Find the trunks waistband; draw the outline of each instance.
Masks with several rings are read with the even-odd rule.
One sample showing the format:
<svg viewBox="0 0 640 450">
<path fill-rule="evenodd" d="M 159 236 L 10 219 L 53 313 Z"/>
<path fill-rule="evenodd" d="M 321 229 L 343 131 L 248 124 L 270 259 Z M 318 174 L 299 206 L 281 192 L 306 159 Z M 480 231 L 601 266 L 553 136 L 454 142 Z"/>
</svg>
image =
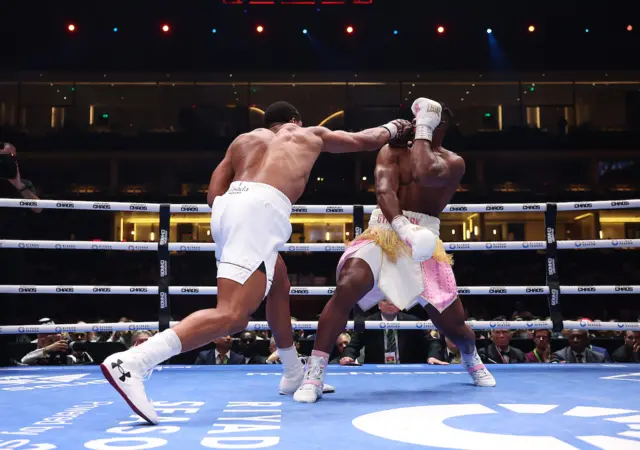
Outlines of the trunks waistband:
<svg viewBox="0 0 640 450">
<path fill-rule="evenodd" d="M 288 197 L 278 189 L 268 184 L 245 181 L 236 181 L 231 183 L 226 195 L 235 195 L 253 193 L 259 195 L 266 195 L 271 201 L 278 200 L 278 206 L 286 210 L 291 214 L 292 206 Z"/>
</svg>

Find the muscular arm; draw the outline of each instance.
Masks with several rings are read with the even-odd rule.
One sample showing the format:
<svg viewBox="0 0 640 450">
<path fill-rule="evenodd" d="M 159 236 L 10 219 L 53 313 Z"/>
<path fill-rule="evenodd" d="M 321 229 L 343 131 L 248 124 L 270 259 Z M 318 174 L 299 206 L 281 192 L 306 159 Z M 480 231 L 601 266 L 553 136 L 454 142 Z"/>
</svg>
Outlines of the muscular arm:
<svg viewBox="0 0 640 450">
<path fill-rule="evenodd" d="M 382 127 L 371 128 L 357 133 L 353 133 L 342 131 L 334 131 L 321 127 L 315 127 L 311 130 L 323 140 L 323 147 L 322 151 L 332 153 L 347 153 L 365 151 L 373 151 L 377 150 L 387 143 L 390 138 L 390 134 L 388 130 Z"/>
<path fill-rule="evenodd" d="M 399 167 L 397 161 L 388 145 L 381 149 L 376 161 L 375 176 L 375 186 L 377 201 L 386 219 L 391 223 L 396 216 L 403 214 L 398 197 L 397 192 L 399 185 Z"/>
<path fill-rule="evenodd" d="M 230 151 L 228 151 L 220 164 L 215 169 L 211 177 L 207 198 L 208 206 L 212 206 L 215 197 L 223 195 L 228 189 L 235 175 L 231 161 Z"/>
<path fill-rule="evenodd" d="M 442 187 L 460 181 L 465 171 L 465 164 L 463 159 L 454 153 L 443 149 L 433 150 L 430 142 L 425 140 L 417 140 L 413 145 L 411 150 L 412 174 L 414 180 L 422 186 L 429 187 Z"/>
</svg>

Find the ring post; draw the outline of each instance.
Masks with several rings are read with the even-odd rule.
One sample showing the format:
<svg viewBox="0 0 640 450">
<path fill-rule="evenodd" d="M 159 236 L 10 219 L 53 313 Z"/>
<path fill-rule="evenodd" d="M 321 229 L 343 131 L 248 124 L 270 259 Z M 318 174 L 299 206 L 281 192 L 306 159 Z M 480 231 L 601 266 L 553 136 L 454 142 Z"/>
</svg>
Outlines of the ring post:
<svg viewBox="0 0 640 450">
<path fill-rule="evenodd" d="M 553 203 L 547 203 L 547 209 L 545 213 L 546 256 L 547 258 L 546 271 L 547 269 L 546 281 L 549 288 L 548 302 L 550 311 L 550 315 L 554 332 L 559 332 L 563 330 L 563 319 L 560 300 L 560 287 L 558 271 L 556 230 L 557 228 L 557 204 Z"/>
<path fill-rule="evenodd" d="M 158 245 L 159 279 L 158 289 L 159 297 L 159 327 L 160 331 L 164 331 L 170 327 L 170 304 L 169 287 L 170 283 L 169 278 L 170 274 L 169 267 L 169 251 L 170 229 L 170 204 L 163 204 L 160 206 L 159 241 Z"/>
<path fill-rule="evenodd" d="M 353 225 L 354 239 L 360 236 L 364 231 L 364 207 L 361 205 L 354 205 L 353 214 Z M 354 331 L 359 333 L 365 331 L 365 320 L 364 311 L 356 304 L 353 311 L 354 325 Z"/>
</svg>

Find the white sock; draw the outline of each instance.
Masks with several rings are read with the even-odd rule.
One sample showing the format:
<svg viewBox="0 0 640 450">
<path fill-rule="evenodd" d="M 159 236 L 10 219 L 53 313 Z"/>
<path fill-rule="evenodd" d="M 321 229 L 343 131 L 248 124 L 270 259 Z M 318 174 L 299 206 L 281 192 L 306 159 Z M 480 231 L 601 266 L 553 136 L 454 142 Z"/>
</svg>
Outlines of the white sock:
<svg viewBox="0 0 640 450">
<path fill-rule="evenodd" d="M 286 372 L 290 371 L 295 370 L 302 367 L 302 364 L 298 356 L 295 344 L 289 348 L 285 349 L 277 349 L 278 354 L 283 366 L 283 370 Z"/>
<path fill-rule="evenodd" d="M 182 345 L 180 340 L 176 333 L 171 329 L 166 330 L 157 334 L 142 344 L 136 347 L 132 347 L 130 351 L 138 356 L 146 370 L 150 369 L 172 357 L 182 352 Z"/>
<path fill-rule="evenodd" d="M 473 353 L 467 354 L 461 351 L 460 354 L 461 354 L 462 364 L 466 367 L 471 367 L 480 364 L 482 364 L 482 361 L 477 351 L 477 348 L 474 347 L 474 349 Z"/>
</svg>

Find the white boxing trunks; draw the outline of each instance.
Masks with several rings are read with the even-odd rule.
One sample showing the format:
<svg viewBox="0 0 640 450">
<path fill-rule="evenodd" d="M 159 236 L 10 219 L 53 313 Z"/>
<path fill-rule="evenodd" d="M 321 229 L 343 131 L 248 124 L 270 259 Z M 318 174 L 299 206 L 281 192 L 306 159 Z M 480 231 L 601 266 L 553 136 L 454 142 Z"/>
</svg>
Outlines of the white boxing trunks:
<svg viewBox="0 0 640 450">
<path fill-rule="evenodd" d="M 229 279 L 242 284 L 264 263 L 267 281 L 265 297 L 269 291 L 273 280 L 275 265 L 280 248 L 289 240 L 292 230 L 290 222 L 292 207 L 290 200 L 279 190 L 267 184 L 248 182 L 233 182 L 225 194 L 216 198 L 212 206 L 211 229 L 213 239 L 216 244 L 216 257 L 218 264 L 217 277 Z"/>
<path fill-rule="evenodd" d="M 386 298 L 401 309 L 408 309 L 419 303 L 423 306 L 431 303 L 440 313 L 454 302 L 457 296 L 457 287 L 451 266 L 452 260 L 445 252 L 440 240 L 433 257 L 429 260 L 421 263 L 413 260 L 409 252 L 402 249 L 403 244 L 384 216 L 378 207 L 372 213 L 367 231 L 351 243 L 341 258 L 338 267 L 338 274 L 346 261 L 350 258 L 360 258 L 368 264 L 374 277 L 374 287 L 357 303 L 365 312 Z M 403 215 L 408 218 L 412 223 L 428 229 L 439 237 L 440 219 L 426 215 L 403 210 Z"/>
</svg>

